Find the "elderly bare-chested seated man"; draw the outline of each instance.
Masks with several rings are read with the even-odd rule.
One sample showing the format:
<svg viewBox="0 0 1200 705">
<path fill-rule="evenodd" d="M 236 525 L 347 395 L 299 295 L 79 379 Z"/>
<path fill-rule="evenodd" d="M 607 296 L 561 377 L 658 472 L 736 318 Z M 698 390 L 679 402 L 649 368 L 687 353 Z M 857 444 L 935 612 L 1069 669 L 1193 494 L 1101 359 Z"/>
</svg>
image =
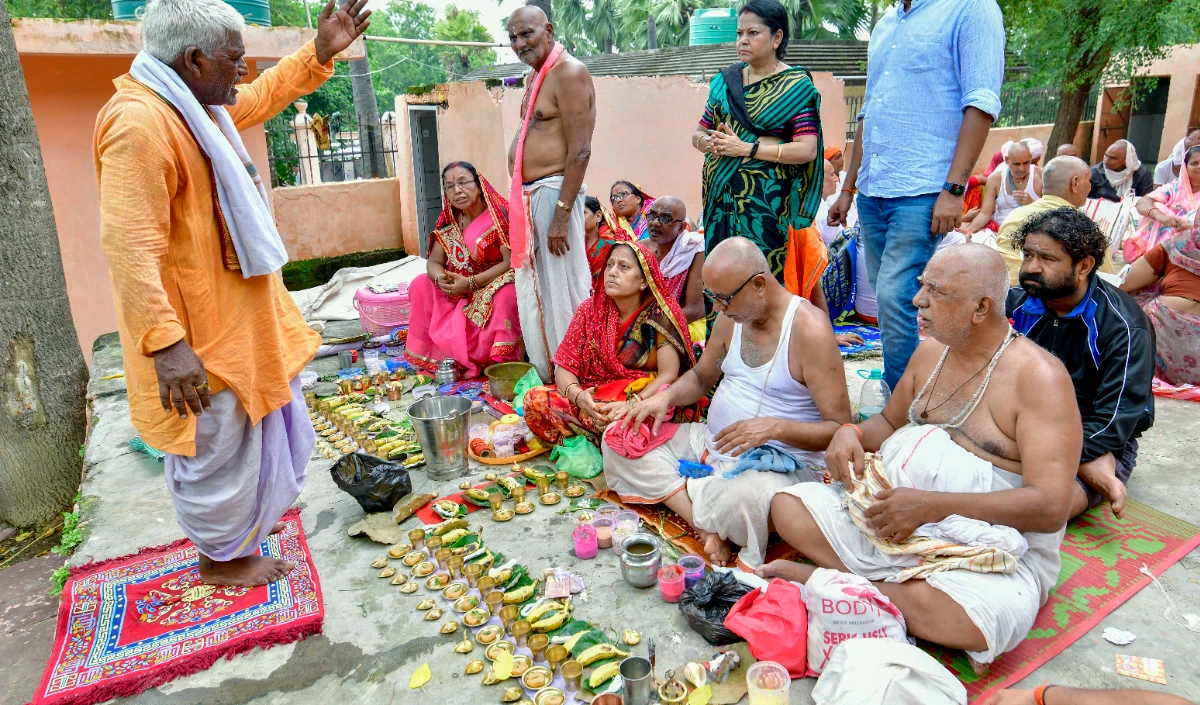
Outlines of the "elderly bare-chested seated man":
<svg viewBox="0 0 1200 705">
<path fill-rule="evenodd" d="M 838 429 L 825 456 L 831 477 L 853 489 L 848 506 L 841 488 L 813 483 L 797 485 L 774 496 L 771 514 L 778 534 L 817 566 L 854 573 L 871 580 L 903 612 L 910 635 L 967 652 L 978 668 L 1018 645 L 1026 637 L 1060 570 L 1059 548 L 1068 518 L 1082 438 L 1081 423 L 1069 374 L 1058 359 L 1014 331 L 1003 313 L 1009 273 L 999 254 L 985 245 L 970 243 L 940 251 L 927 265 L 914 301 L 926 340 L 920 344 L 883 412 L 861 423 Z M 805 582 L 815 567 L 777 560 L 761 569 L 760 575 Z M 873 462 L 864 462 L 864 450 L 876 451 Z"/>
<path fill-rule="evenodd" d="M 731 559 L 729 540 L 741 546 L 740 561 L 751 569 L 761 566 L 770 529 L 767 521 L 773 494 L 795 483 L 821 481 L 825 473 L 822 452 L 836 431 L 851 418 L 841 359 L 827 315 L 807 301 L 788 292 L 772 275 L 762 252 L 749 239 L 734 237 L 719 244 L 705 261 L 703 269 L 704 292 L 718 314 L 704 354 L 696 366 L 664 391 L 634 405 L 618 428 L 642 430 L 661 440 L 668 408 L 694 404 L 725 375 L 712 400 L 707 423 L 680 424 L 667 441 L 641 456 L 613 448 L 611 428 L 603 445 L 606 482 L 627 503 L 664 503 L 692 525 L 704 539 L 706 554 L 719 566 Z M 714 468 L 710 477 L 688 479 L 679 473 L 679 460 L 702 463 Z"/>
</svg>

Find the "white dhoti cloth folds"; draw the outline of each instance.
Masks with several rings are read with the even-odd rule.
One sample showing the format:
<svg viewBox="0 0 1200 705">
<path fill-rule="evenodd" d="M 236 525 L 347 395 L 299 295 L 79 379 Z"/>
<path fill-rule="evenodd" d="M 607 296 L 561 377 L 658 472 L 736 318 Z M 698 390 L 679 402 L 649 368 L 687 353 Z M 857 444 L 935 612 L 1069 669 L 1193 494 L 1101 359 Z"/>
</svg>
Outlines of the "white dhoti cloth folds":
<svg viewBox="0 0 1200 705">
<path fill-rule="evenodd" d="M 977 662 L 990 663 L 1025 639 L 1058 576 L 1061 563 L 1059 549 L 1066 528 L 1053 534 L 1021 533 L 1029 548 L 1018 557 L 1015 571 L 1008 573 L 980 573 L 967 570 L 950 570 L 930 574 L 925 578 L 927 583 L 945 593 L 961 606 L 985 637 L 988 647 L 984 652 L 968 652 Z M 847 509 L 844 491 L 823 484 L 807 483 L 787 488 L 786 492 L 801 499 L 839 558 L 851 572 L 873 581 L 895 581 L 901 573 L 912 566 L 913 556 L 884 552 L 858 528 Z M 886 460 L 899 454 L 906 458 L 904 470 L 915 486 L 925 482 L 941 485 L 950 479 L 937 477 L 944 472 L 961 472 L 963 476 L 987 478 L 990 469 L 990 485 L 975 491 L 1001 491 L 1021 486 L 1021 477 L 1001 469 L 955 445 L 955 464 L 944 463 L 945 444 L 929 436 L 930 427 L 910 425 L 897 431 L 880 452 Z M 924 525 L 919 530 L 929 536 L 945 525 Z M 915 437 L 926 437 L 923 442 L 909 443 Z M 936 429 L 933 433 L 949 437 L 942 429 Z"/>
<path fill-rule="evenodd" d="M 661 502 L 685 489 L 693 506 L 693 527 L 715 534 L 740 546 L 739 561 L 751 570 L 763 563 L 768 541 L 768 519 L 772 500 L 775 494 L 797 483 L 819 481 L 824 469 L 801 467 L 800 471 L 789 473 L 748 471 L 729 479 L 719 476 L 736 466 L 736 460 L 704 459 L 707 426 L 703 423 L 681 424 L 672 439 L 638 459 L 627 459 L 602 443 L 606 483 L 625 503 L 646 504 Z M 714 467 L 713 476 L 690 480 L 678 474 L 678 461 L 706 462 Z"/>
<path fill-rule="evenodd" d="M 299 378 L 291 380 L 292 400 L 286 405 L 269 413 L 254 427 L 234 391 L 226 389 L 211 397 L 211 408 L 196 418 L 196 456 L 165 455 L 165 475 L 180 527 L 202 554 L 217 562 L 252 555 L 277 522 L 298 497 L 306 479 L 307 465 L 316 439 L 309 420 Z"/>
<path fill-rule="evenodd" d="M 576 310 L 591 293 L 591 276 L 586 253 L 586 233 L 583 221 L 585 187 L 580 189 L 569 216 L 568 237 L 569 250 L 563 256 L 554 256 L 549 249 L 547 239 L 549 227 L 557 209 L 563 176 L 546 177 L 524 185 L 525 210 L 528 219 L 527 256 L 522 266 L 514 270 L 520 323 L 528 356 L 544 381 L 552 380 L 552 360 Z"/>
</svg>

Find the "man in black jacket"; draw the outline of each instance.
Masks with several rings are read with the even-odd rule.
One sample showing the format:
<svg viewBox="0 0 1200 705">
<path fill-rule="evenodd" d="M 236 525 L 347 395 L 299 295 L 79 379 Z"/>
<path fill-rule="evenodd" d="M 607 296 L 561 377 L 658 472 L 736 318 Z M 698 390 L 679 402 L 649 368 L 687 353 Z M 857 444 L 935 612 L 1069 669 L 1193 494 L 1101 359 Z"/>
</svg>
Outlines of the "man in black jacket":
<svg viewBox="0 0 1200 705">
<path fill-rule="evenodd" d="M 1134 299 L 1097 276 L 1095 271 L 1107 248 L 1107 239 L 1092 220 L 1076 209 L 1061 208 L 1043 212 L 1026 221 L 1013 238 L 1015 248 L 1023 254 L 1019 277 L 1021 287 L 1010 290 L 1005 309 L 1017 330 L 1059 358 L 1070 373 L 1083 423 L 1084 442 L 1072 512 L 1073 517 L 1107 498 L 1116 516 L 1120 516 L 1126 497 L 1126 485 L 1136 462 L 1137 438 L 1153 424 L 1154 331 Z"/>
</svg>

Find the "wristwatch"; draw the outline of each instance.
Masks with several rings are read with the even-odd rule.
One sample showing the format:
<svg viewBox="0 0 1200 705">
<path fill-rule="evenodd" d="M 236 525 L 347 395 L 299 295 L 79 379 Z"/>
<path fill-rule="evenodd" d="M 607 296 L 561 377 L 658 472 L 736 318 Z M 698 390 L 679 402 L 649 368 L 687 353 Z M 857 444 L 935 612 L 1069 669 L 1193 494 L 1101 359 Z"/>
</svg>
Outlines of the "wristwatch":
<svg viewBox="0 0 1200 705">
<path fill-rule="evenodd" d="M 950 182 L 944 182 L 942 189 L 948 192 L 953 196 L 960 197 L 964 195 L 966 188 L 966 186 L 962 184 Z"/>
</svg>

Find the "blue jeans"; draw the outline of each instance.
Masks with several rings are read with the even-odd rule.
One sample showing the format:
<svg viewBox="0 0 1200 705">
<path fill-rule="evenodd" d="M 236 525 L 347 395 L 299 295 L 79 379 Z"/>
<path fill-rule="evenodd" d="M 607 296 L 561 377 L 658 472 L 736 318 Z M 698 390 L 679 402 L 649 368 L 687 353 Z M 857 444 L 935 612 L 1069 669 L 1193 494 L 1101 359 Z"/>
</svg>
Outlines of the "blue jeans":
<svg viewBox="0 0 1200 705">
<path fill-rule="evenodd" d="M 857 206 L 860 228 L 865 240 L 865 252 L 869 279 L 876 292 L 884 362 L 884 378 L 890 389 L 895 389 L 919 341 L 916 307 L 911 303 L 919 288 L 918 278 L 941 241 L 941 236 L 931 236 L 932 213 L 938 193 L 910 197 L 882 198 L 857 195 Z"/>
</svg>

